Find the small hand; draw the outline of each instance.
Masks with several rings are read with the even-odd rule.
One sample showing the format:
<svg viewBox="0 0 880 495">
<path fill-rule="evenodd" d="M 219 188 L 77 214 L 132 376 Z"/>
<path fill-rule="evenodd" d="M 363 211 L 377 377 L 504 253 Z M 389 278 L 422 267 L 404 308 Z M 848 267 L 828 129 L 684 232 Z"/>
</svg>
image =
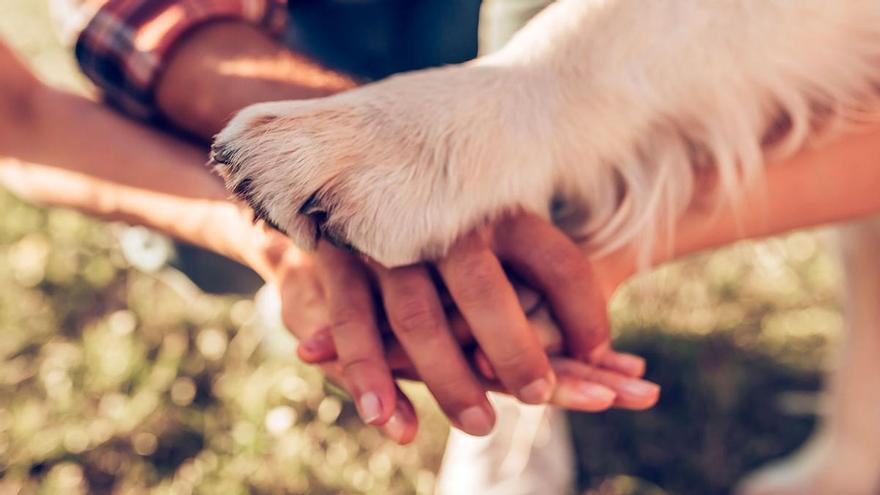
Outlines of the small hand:
<svg viewBox="0 0 880 495">
<path fill-rule="evenodd" d="M 251 240 L 247 244 L 247 255 L 240 257 L 249 265 L 255 268 L 267 282 L 275 286 L 279 292 L 283 324 L 302 342 L 315 341 L 315 335 L 307 331 L 327 322 L 327 303 L 316 268 L 316 258 L 301 251 L 286 237 L 274 230 L 259 224 L 246 228 L 256 232 L 245 233 L 243 238 Z M 388 392 L 393 398 L 387 401 L 392 407 L 386 419 L 379 427 L 382 432 L 397 443 L 406 444 L 414 440 L 418 427 L 418 420 L 413 405 L 395 383 Z M 354 397 L 358 397 L 357 381 L 353 382 L 348 377 L 351 371 L 338 362 L 319 364 L 322 371 L 328 379 L 346 391 Z"/>
<path fill-rule="evenodd" d="M 578 248 L 562 233 L 535 216 L 523 214 L 505 219 L 460 241 L 448 256 L 431 267 L 420 265 L 388 270 L 371 264 L 372 272 L 351 255 L 324 244 L 318 248 L 319 270 L 330 309 L 330 329 L 302 345 L 300 354 L 306 361 L 321 362 L 337 357 L 367 422 L 383 425 L 393 410 L 395 397 L 393 380 L 383 344 L 382 323 L 374 304 L 371 279 L 376 279 L 388 325 L 413 366 L 404 373 L 422 378 L 454 425 L 471 434 L 485 434 L 493 428 L 494 416 L 485 395 L 486 386 L 507 391 L 528 403 L 554 402 L 562 406 L 599 411 L 612 406 L 647 408 L 655 402 L 660 389 L 649 383 L 632 379 L 643 373 L 644 363 L 638 358 L 610 351 L 604 296 L 593 280 L 590 266 Z M 528 320 L 502 266 L 502 259 L 546 296 L 555 319 L 562 327 L 567 349 L 574 360 L 550 362 L 539 339 L 539 325 Z M 462 335 L 461 327 L 472 329 L 482 360 L 497 382 L 488 384 L 470 368 L 470 357 L 455 338 Z M 441 279 L 461 313 L 447 316 L 434 279 Z M 554 368 L 566 372 L 558 380 Z"/>
</svg>

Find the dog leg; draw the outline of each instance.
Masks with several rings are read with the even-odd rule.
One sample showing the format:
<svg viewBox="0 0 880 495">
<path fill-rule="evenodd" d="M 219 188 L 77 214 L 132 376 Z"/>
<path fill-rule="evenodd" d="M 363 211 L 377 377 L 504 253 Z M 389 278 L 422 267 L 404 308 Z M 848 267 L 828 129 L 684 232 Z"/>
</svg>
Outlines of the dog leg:
<svg viewBox="0 0 880 495">
<path fill-rule="evenodd" d="M 716 168 L 722 190 L 734 198 L 741 182 L 761 177 L 765 150 L 782 157 L 802 147 L 823 122 L 858 118 L 875 96 L 880 71 L 880 3 L 875 0 L 560 0 L 537 16 L 500 51 L 468 64 L 402 75 L 327 99 L 262 104 L 243 110 L 218 137 L 214 156 L 232 191 L 253 205 L 256 212 L 308 248 L 319 235 L 356 249 L 391 267 L 443 255 L 458 236 L 508 210 L 525 209 L 555 219 L 572 234 L 607 250 L 635 242 L 648 253 L 655 229 L 673 225 L 674 217 L 691 203 L 696 168 Z"/>
<path fill-rule="evenodd" d="M 845 278 L 846 336 L 839 351 L 836 369 L 830 378 L 827 400 L 827 413 L 814 436 L 800 452 L 749 477 L 737 492 L 741 495 L 875 495 L 880 492 L 880 219 L 841 227 L 840 232 Z"/>
</svg>

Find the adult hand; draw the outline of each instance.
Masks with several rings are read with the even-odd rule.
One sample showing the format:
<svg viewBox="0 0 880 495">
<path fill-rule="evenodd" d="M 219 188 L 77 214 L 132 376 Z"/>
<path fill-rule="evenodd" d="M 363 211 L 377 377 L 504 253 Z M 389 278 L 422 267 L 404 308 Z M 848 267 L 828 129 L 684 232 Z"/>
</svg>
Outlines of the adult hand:
<svg viewBox="0 0 880 495">
<path fill-rule="evenodd" d="M 301 341 L 312 341 L 315 337 L 315 330 L 324 326 L 328 320 L 328 310 L 325 292 L 318 275 L 317 265 L 329 260 L 318 261 L 314 255 L 300 251 L 290 239 L 259 222 L 252 226 L 249 220 L 244 228 L 251 231 L 242 233 L 241 254 L 236 257 L 256 270 L 266 281 L 278 290 L 281 302 L 281 317 L 285 327 Z M 393 407 L 384 422 L 378 426 L 383 433 L 397 443 L 406 444 L 413 440 L 418 428 L 418 420 L 413 405 L 394 382 L 386 392 L 393 397 L 386 402 Z M 326 377 L 353 397 L 359 397 L 358 382 L 350 379 L 351 371 L 338 361 L 318 364 Z M 326 271 L 335 272 L 338 267 L 325 266 Z M 343 272 L 346 266 L 340 266 L 338 271 Z"/>
<path fill-rule="evenodd" d="M 658 387 L 638 379 L 645 366 L 639 358 L 610 350 L 605 298 L 581 250 L 561 232 L 534 215 L 522 214 L 505 218 L 460 240 L 446 257 L 430 266 L 420 265 L 389 270 L 371 263 L 369 268 L 353 256 L 324 243 L 318 247 L 318 271 L 328 301 L 330 326 L 302 346 L 300 356 L 314 363 L 336 358 L 353 390 L 363 419 L 372 424 L 383 424 L 394 410 L 395 388 L 385 350 L 399 369 L 398 376 L 414 376 L 424 381 L 454 425 L 468 433 L 480 435 L 490 432 L 495 417 L 485 395 L 487 387 L 507 391 L 527 403 L 553 402 L 566 407 L 594 411 L 614 406 L 645 408 L 657 401 Z M 570 360 L 551 364 L 539 337 L 548 322 L 529 321 L 503 268 L 502 261 L 545 296 L 554 319 L 561 328 Z M 394 342 L 383 346 L 383 316 L 374 304 L 373 279 L 379 290 L 388 327 L 413 366 L 400 359 Z M 469 339 L 473 340 L 497 383 L 488 383 L 470 367 Z M 446 287 L 459 313 L 446 314 L 438 283 Z M 552 324 L 543 334 L 552 342 Z M 566 372 L 558 379 L 553 367 Z"/>
</svg>

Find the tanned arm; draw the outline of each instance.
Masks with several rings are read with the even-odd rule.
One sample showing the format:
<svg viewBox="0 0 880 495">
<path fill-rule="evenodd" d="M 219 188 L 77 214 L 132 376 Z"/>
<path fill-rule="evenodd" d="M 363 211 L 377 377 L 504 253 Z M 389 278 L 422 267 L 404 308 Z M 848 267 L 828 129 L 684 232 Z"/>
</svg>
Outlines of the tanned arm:
<svg viewBox="0 0 880 495">
<path fill-rule="evenodd" d="M 254 103 L 277 100 L 317 98 L 355 87 L 354 81 L 345 76 L 331 71 L 292 51 L 257 28 L 244 22 L 226 21 L 200 26 L 179 43 L 158 83 L 156 90 L 157 105 L 162 114 L 176 125 L 204 139 L 208 139 L 219 131 L 237 110 Z"/>
<path fill-rule="evenodd" d="M 782 162 L 770 164 L 763 182 L 744 189 L 737 206 L 729 205 L 716 209 L 699 200 L 685 213 L 678 223 L 672 250 L 665 249 L 668 244 L 659 241 L 653 263 L 658 264 L 703 250 L 719 247 L 741 239 L 761 238 L 798 229 L 854 220 L 880 213 L 880 126 L 875 126 L 840 138 L 819 148 L 806 150 Z M 622 250 L 596 261 L 606 294 L 610 295 L 619 284 L 636 271 L 634 252 Z M 705 199 L 713 194 L 711 179 L 700 182 L 698 195 Z"/>
</svg>

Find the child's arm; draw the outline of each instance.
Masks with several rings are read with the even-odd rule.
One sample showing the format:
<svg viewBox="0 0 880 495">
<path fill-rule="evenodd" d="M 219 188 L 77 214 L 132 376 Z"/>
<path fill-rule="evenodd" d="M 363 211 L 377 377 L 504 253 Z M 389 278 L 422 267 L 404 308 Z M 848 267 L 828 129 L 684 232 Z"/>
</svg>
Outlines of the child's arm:
<svg viewBox="0 0 880 495">
<path fill-rule="evenodd" d="M 854 220 L 868 216 L 880 214 L 880 125 L 874 125 L 813 149 L 805 150 L 782 162 L 769 164 L 763 183 L 744 189 L 737 206 L 729 205 L 716 209 L 698 201 L 682 216 L 677 225 L 672 251 L 667 250 L 668 244 L 660 240 L 653 262 L 658 264 L 699 251 L 719 247 L 742 239 L 761 238 L 799 229 Z M 595 262 L 607 295 L 637 270 L 633 251 L 621 250 Z M 712 179 L 700 184 L 704 198 L 712 194 Z"/>
<path fill-rule="evenodd" d="M 221 183 L 205 165 L 205 155 L 202 150 L 148 128 L 141 126 L 86 98 L 49 88 L 38 81 L 10 51 L 0 43 L 0 156 L 16 158 L 24 163 L 7 161 L 1 168 L 7 187 L 32 200 L 74 208 L 110 219 L 118 219 L 151 227 L 190 243 L 204 247 L 249 265 L 267 275 L 260 265 L 258 244 L 266 242 L 266 235 L 252 225 L 246 211 L 227 200 L 227 194 Z"/>
</svg>

